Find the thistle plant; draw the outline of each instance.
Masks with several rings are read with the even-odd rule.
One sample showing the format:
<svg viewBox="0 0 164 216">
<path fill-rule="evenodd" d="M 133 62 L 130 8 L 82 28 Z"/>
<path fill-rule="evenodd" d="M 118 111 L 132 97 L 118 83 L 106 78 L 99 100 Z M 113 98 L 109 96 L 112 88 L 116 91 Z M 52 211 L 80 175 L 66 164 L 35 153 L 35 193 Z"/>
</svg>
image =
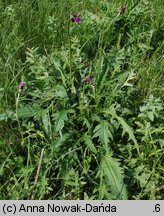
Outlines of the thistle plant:
<svg viewBox="0 0 164 216">
<path fill-rule="evenodd" d="M 0 167 L 0 199 L 7 199 L 94 199 L 107 200 L 148 199 L 163 199 L 163 134 L 164 130 L 163 119 L 163 87 L 162 38 L 162 0 L 157 1 L 127 1 L 120 5 L 118 1 L 89 1 L 63 1 L 40 0 L 36 2 L 24 0 L 21 4 L 13 0 L 9 6 L 7 1 L 0 4 L 2 10 L 0 34 L 1 40 L 0 65 L 0 142 L 1 148 Z"/>
</svg>

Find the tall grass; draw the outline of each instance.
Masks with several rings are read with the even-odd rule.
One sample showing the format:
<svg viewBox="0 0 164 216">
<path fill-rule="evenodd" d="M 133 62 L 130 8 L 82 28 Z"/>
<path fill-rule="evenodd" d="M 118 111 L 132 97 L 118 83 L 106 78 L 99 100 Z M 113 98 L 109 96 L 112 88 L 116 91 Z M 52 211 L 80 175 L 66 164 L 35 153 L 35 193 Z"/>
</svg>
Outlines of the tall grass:
<svg viewBox="0 0 164 216">
<path fill-rule="evenodd" d="M 164 112 L 163 35 L 163 0 L 157 0 L 149 1 L 141 0 L 124 1 L 125 12 L 120 13 L 120 1 L 95 0 L 79 1 L 72 0 L 68 1 L 35 0 L 31 1 L 24 0 L 10 1 L 0 1 L 0 39 L 1 43 L 0 62 L 0 164 L 0 199 L 163 199 L 163 156 Z M 78 15 L 82 18 L 79 24 L 71 21 L 71 16 Z M 20 86 L 20 81 L 25 82 L 24 86 Z"/>
</svg>

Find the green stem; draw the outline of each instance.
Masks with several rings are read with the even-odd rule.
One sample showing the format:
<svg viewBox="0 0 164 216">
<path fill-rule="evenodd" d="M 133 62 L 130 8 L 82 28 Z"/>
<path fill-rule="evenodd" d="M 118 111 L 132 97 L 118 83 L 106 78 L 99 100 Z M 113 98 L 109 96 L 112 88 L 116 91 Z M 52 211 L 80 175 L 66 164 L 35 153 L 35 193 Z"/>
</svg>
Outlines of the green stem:
<svg viewBox="0 0 164 216">
<path fill-rule="evenodd" d="M 19 118 L 18 111 L 19 105 L 20 91 L 21 93 L 20 88 L 18 94 L 18 95 L 16 99 L 16 118 L 18 125 L 20 133 L 21 133 L 22 141 L 25 140 L 23 138 L 23 134 L 20 123 Z"/>
<path fill-rule="evenodd" d="M 100 89 L 101 81 L 105 73 L 103 74 L 101 74 L 101 69 L 103 68 L 101 68 L 103 53 L 102 55 L 103 49 L 103 44 L 104 36 L 111 26 L 117 19 L 120 15 L 119 13 L 109 24 L 108 28 L 107 28 L 102 32 L 100 36 L 98 48 L 99 52 L 98 68 L 96 69 L 98 69 L 97 74 L 97 78 L 96 87 L 99 92 Z M 96 103 L 97 107 L 99 103 L 99 99 L 100 99 L 98 95 L 100 94 L 97 94 L 96 101 Z"/>
<path fill-rule="evenodd" d="M 70 79 L 70 83 L 72 83 L 72 58 L 71 45 L 72 45 L 71 40 L 70 26 L 70 21 L 68 25 L 68 29 L 69 43 L 69 65 Z"/>
</svg>

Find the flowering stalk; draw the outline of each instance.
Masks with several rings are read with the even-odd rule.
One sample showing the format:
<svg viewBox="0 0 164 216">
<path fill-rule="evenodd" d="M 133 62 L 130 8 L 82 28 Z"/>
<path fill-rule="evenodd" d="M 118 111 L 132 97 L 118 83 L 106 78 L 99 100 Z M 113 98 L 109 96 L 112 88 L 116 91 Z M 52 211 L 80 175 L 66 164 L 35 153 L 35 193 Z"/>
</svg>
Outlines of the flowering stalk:
<svg viewBox="0 0 164 216">
<path fill-rule="evenodd" d="M 103 47 L 104 37 L 106 33 L 112 25 L 117 19 L 120 15 L 120 11 L 111 21 L 108 26 L 108 28 L 106 28 L 103 32 L 102 31 L 100 36 L 99 39 L 99 43 L 98 47 L 99 53 L 98 68 L 97 79 L 96 84 L 98 90 L 99 88 L 101 83 L 102 77 L 103 79 L 104 74 L 101 74 L 101 67 L 103 59 Z M 125 12 L 125 5 L 123 9 L 122 7 L 122 11 L 124 9 Z M 98 104 L 98 101 L 97 102 Z"/>
<path fill-rule="evenodd" d="M 22 90 L 26 90 L 24 89 L 25 83 L 26 82 L 20 82 L 19 86 L 17 86 L 18 90 L 18 94 L 16 100 L 16 119 L 18 123 L 19 130 L 21 134 L 22 139 L 23 141 L 23 134 L 20 123 L 19 118 L 18 112 L 19 104 L 20 94 Z"/>
<path fill-rule="evenodd" d="M 16 99 L 16 119 L 18 124 L 19 130 L 21 134 L 21 137 L 23 138 L 23 134 L 20 123 L 19 118 L 18 112 L 19 104 L 20 92 L 22 91 L 19 91 Z M 23 140 L 23 139 L 22 139 L 22 140 Z"/>
<path fill-rule="evenodd" d="M 72 56 L 71 47 L 72 43 L 71 45 L 71 39 L 70 26 L 70 22 L 68 22 L 68 29 L 69 43 L 69 65 L 70 77 L 70 81 L 72 84 Z"/>
<path fill-rule="evenodd" d="M 82 23 L 81 22 L 81 16 L 77 15 L 75 15 L 71 17 L 70 20 L 68 24 L 68 28 L 69 44 L 69 70 L 70 74 L 69 75 L 71 86 L 71 92 L 74 93 L 75 93 L 76 89 L 75 91 L 73 76 L 72 75 L 72 50 L 71 52 L 72 44 L 71 38 L 70 23 L 72 22 L 78 24 Z"/>
</svg>

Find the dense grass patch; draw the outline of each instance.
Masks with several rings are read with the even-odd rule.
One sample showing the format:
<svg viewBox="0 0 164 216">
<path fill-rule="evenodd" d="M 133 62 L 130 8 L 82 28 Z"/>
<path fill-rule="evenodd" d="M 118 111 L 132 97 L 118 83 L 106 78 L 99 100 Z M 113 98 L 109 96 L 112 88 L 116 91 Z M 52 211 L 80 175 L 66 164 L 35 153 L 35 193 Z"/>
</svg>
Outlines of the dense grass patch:
<svg viewBox="0 0 164 216">
<path fill-rule="evenodd" d="M 52 1 L 48 0 L 16 1 L 6 0 L 0 2 L 0 109 L 0 199 L 149 199 L 163 199 L 164 179 L 163 175 L 164 117 L 164 101 L 163 26 L 163 0 L 148 1 L 144 0 L 118 1 L 96 0 L 81 1 L 69 0 Z"/>
</svg>

